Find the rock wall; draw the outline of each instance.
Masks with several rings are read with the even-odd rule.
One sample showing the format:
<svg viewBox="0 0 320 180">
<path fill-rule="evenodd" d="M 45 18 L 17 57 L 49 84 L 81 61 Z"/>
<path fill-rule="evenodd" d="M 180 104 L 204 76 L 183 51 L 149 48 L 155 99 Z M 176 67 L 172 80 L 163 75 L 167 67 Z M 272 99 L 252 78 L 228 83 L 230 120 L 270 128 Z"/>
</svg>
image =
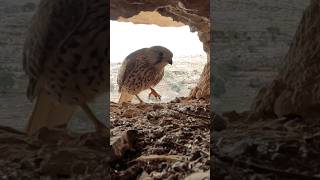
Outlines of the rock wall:
<svg viewBox="0 0 320 180">
<path fill-rule="evenodd" d="M 150 1 L 146 0 L 110 0 L 110 16 L 111 20 L 116 20 L 121 17 L 125 18 L 129 18 L 140 13 L 142 11 L 156 11 L 163 16 L 170 17 L 174 20 L 190 26 L 191 31 L 197 31 L 199 36 L 200 41 L 203 42 L 203 47 L 208 56 L 208 63 L 205 67 L 199 81 L 199 84 L 194 88 L 190 94 L 191 97 L 202 98 L 206 98 L 210 97 L 210 33 L 209 12 L 210 4 L 210 0 L 198 0 L 200 1 L 184 0 L 179 1 L 177 0 L 165 0 L 167 1 L 159 0 Z"/>
<path fill-rule="evenodd" d="M 192 89 L 189 96 L 192 98 L 196 98 L 199 99 L 201 98 L 206 99 L 210 99 L 210 73 L 211 75 L 210 68 L 210 61 L 208 61 L 208 62 L 205 66 L 199 80 L 199 82 L 196 87 Z"/>
<path fill-rule="evenodd" d="M 320 116 L 320 76 L 319 78 L 320 67 L 320 1 L 316 0 L 312 0 L 310 5 L 304 12 L 303 17 L 297 30 L 292 44 L 285 58 L 285 64 L 277 77 L 270 86 L 261 90 L 253 103 L 254 116 L 267 117 L 288 115 L 289 114 L 294 114 L 302 116 L 306 118 Z"/>
</svg>

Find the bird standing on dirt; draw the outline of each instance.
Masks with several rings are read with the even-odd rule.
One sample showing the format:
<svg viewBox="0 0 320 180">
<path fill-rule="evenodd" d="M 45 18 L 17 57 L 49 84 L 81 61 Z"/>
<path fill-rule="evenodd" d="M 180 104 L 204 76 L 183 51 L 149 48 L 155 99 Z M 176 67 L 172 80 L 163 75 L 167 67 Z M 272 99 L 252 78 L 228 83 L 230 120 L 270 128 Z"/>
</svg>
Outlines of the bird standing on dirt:
<svg viewBox="0 0 320 180">
<path fill-rule="evenodd" d="M 152 88 L 160 82 L 164 75 L 164 69 L 167 64 L 172 64 L 172 59 L 173 55 L 171 51 L 164 47 L 160 46 L 154 46 L 149 48 L 144 48 L 136 51 L 127 56 L 123 62 L 118 73 L 117 82 L 119 86 L 119 92 L 121 93 L 119 103 L 130 102 L 135 95 L 142 104 L 144 102 L 139 98 L 138 94 L 142 91 L 147 89 L 151 90 L 149 97 L 152 95 L 160 99 L 162 97 Z"/>
<path fill-rule="evenodd" d="M 108 82 L 107 77 L 109 73 L 108 59 L 109 53 L 107 46 L 108 37 L 106 20 L 107 14 L 106 8 L 108 3 L 104 0 L 41 0 L 37 11 L 32 20 L 30 29 L 27 35 L 23 51 L 23 66 L 25 71 L 29 78 L 27 95 L 30 100 L 35 100 L 33 110 L 28 123 L 27 131 L 28 135 L 33 133 L 42 127 L 65 127 L 71 119 L 76 108 L 80 106 L 94 124 L 96 130 L 104 134 L 107 132 L 104 124 L 99 121 L 89 108 L 87 103 L 94 100 L 95 97 L 102 94 L 108 90 Z"/>
</svg>

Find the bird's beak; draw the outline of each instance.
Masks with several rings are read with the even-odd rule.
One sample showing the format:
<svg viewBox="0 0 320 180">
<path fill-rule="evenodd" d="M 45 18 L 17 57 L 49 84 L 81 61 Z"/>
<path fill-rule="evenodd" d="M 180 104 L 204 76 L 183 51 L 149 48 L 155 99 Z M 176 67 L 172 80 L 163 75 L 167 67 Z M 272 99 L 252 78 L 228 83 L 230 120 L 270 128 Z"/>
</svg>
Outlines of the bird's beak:
<svg viewBox="0 0 320 180">
<path fill-rule="evenodd" d="M 169 59 L 168 62 L 171 66 L 172 64 L 172 59 Z"/>
</svg>

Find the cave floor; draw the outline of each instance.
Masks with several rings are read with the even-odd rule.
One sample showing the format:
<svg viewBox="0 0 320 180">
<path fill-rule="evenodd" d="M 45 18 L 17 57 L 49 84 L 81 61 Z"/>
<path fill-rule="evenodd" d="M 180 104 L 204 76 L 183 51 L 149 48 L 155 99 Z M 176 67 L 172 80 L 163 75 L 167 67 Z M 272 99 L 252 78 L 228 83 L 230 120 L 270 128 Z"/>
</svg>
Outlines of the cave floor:
<svg viewBox="0 0 320 180">
<path fill-rule="evenodd" d="M 66 179 L 71 180 L 80 179 L 84 180 L 99 179 L 105 179 L 109 173 L 107 166 L 108 159 L 106 148 L 106 139 L 94 133 L 84 133 L 78 134 L 59 129 L 52 129 L 42 128 L 33 136 L 28 136 L 24 133 L 8 127 L 0 126 L 0 179 L 7 180 L 32 180 L 36 179 L 55 180 L 62 180 Z"/>
<path fill-rule="evenodd" d="M 221 122 L 214 121 L 210 124 L 210 105 L 204 101 L 185 100 L 181 98 L 169 103 L 126 105 L 122 107 L 112 102 L 110 108 L 110 116 L 112 156 L 108 156 L 106 145 L 107 140 L 93 133 L 78 134 L 62 130 L 44 128 L 30 138 L 23 133 L 8 127 L 0 127 L 0 179 L 104 179 L 111 173 L 111 179 L 137 179 L 141 180 L 154 179 L 201 179 L 209 177 L 209 171 L 214 179 L 268 179 L 277 180 L 320 179 L 320 119 L 305 119 L 297 115 L 293 115 L 272 119 L 254 119 L 248 120 L 248 112 L 241 113 L 233 112 L 224 113 L 220 117 L 228 126 L 221 126 Z M 211 132 L 212 138 L 210 142 L 210 127 L 217 130 Z M 213 162 L 213 169 L 209 170 Z"/>
<path fill-rule="evenodd" d="M 111 164 L 111 171 L 112 179 L 180 179 L 198 177 L 209 177 L 210 161 L 210 107 L 208 103 L 200 101 L 195 101 L 178 98 L 172 102 L 159 104 L 141 104 L 120 106 L 112 102 L 110 111 L 111 123 L 111 143 L 114 143 L 113 147 L 121 147 L 114 150 L 115 156 Z M 118 144 L 119 139 L 125 139 Z"/>
</svg>

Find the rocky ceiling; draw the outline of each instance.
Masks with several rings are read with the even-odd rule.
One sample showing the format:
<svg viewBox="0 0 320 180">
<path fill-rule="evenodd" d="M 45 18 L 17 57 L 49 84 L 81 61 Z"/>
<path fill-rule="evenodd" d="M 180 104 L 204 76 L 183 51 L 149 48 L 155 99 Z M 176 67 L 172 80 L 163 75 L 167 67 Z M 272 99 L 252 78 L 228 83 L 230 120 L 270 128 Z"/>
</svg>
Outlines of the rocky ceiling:
<svg viewBox="0 0 320 180">
<path fill-rule="evenodd" d="M 149 12 L 141 11 L 140 13 L 129 18 L 125 18 L 121 17 L 118 18 L 117 21 L 122 22 L 131 22 L 135 24 L 153 24 L 157 25 L 161 27 L 180 27 L 186 25 L 182 23 L 175 21 L 170 17 L 161 16 L 161 14 L 160 14 L 156 11 Z"/>
<path fill-rule="evenodd" d="M 196 0 L 198 1 L 190 0 L 123 0 L 110 0 L 110 20 L 118 20 L 122 21 L 127 20 L 133 17 L 134 18 L 130 20 L 137 20 L 137 18 L 132 16 L 139 15 L 140 12 L 156 12 L 160 14 L 165 17 L 170 17 L 173 21 L 180 22 L 184 24 L 189 26 L 192 32 L 197 31 L 199 36 L 200 41 L 203 43 L 203 47 L 208 56 L 208 62 L 204 68 L 198 84 L 195 88 L 191 91 L 190 96 L 194 98 L 200 98 L 209 99 L 210 95 L 210 28 L 209 20 L 210 12 L 210 0 Z M 161 22 L 144 17 L 139 16 L 138 20 L 144 19 L 148 23 L 161 24 Z M 152 14 L 156 16 L 158 15 Z"/>
</svg>

